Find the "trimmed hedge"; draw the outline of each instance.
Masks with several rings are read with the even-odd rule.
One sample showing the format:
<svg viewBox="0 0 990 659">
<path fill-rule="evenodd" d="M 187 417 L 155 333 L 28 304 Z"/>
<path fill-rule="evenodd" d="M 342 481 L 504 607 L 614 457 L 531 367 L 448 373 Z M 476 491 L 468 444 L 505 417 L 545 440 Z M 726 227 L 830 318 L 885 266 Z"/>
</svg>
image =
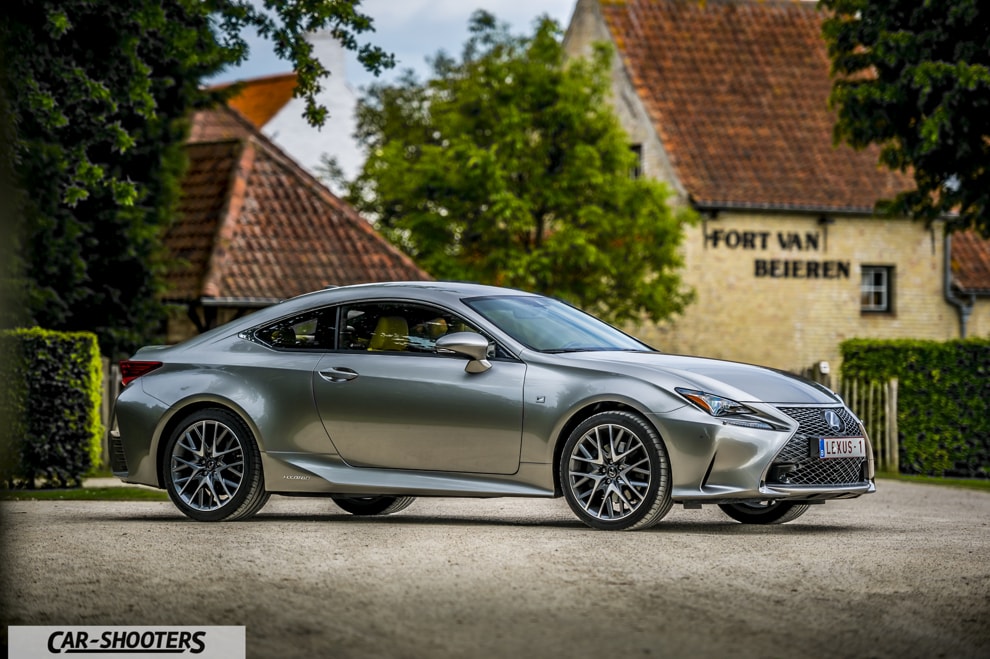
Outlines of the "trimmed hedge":
<svg viewBox="0 0 990 659">
<path fill-rule="evenodd" d="M 918 340 L 876 340 L 854 339 L 843 342 L 840 347 L 843 359 L 842 374 L 847 378 L 878 380 L 898 378 L 898 421 L 901 473 L 937 476 L 990 477 L 990 339 L 981 338 L 942 342 Z"/>
<path fill-rule="evenodd" d="M 102 391 L 102 367 L 96 336 L 86 332 L 66 333 L 34 328 L 0 331 L 0 416 L 7 423 L 0 445 L 0 479 L 6 487 L 34 487 L 39 482 L 49 487 L 77 487 L 93 465 L 99 464 L 103 431 L 100 410 Z"/>
</svg>

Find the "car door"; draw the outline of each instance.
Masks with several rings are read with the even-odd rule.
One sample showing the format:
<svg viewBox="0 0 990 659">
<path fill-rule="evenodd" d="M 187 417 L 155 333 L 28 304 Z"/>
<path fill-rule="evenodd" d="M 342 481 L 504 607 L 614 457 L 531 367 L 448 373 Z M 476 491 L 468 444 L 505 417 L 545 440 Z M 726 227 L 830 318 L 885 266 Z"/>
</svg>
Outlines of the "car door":
<svg viewBox="0 0 990 659">
<path fill-rule="evenodd" d="M 248 368 L 243 371 L 245 389 L 253 393 L 257 420 L 265 439 L 264 450 L 274 452 L 332 454 L 334 449 L 315 411 L 312 396 L 312 378 L 324 354 L 335 348 L 337 309 L 331 307 L 303 311 L 295 315 L 281 318 L 252 332 L 253 343 L 265 345 L 270 350 L 257 350 L 247 343 L 237 355 Z"/>
<path fill-rule="evenodd" d="M 466 357 L 435 354 L 434 343 L 443 334 L 474 329 L 460 318 L 437 307 L 397 302 L 347 304 L 340 309 L 338 346 L 335 351 L 324 354 L 313 376 L 315 401 L 326 430 L 341 456 L 353 466 L 419 470 L 509 474 L 518 470 L 522 427 L 522 396 L 526 366 L 503 353 L 493 355 L 491 370 L 473 374 L 466 372 Z"/>
</svg>

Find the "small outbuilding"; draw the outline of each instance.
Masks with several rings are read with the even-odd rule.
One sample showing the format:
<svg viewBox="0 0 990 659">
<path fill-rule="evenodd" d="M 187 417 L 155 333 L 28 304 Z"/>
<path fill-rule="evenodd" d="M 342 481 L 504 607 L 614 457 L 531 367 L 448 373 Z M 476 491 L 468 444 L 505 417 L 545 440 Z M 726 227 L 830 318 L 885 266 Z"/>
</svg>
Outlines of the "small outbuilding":
<svg viewBox="0 0 990 659">
<path fill-rule="evenodd" d="M 196 113 L 186 148 L 189 162 L 183 181 L 177 220 L 163 238 L 168 255 L 164 300 L 172 307 L 166 340 L 176 342 L 251 311 L 306 292 L 330 286 L 393 280 L 431 280 L 429 275 L 376 232 L 369 222 L 300 166 L 238 112 L 227 107 Z"/>
</svg>

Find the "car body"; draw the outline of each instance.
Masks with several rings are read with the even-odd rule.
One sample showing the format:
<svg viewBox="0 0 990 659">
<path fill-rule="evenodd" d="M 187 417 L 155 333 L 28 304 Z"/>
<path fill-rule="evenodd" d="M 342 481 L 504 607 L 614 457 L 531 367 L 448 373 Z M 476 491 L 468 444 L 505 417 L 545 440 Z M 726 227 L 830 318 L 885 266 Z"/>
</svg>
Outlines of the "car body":
<svg viewBox="0 0 990 659">
<path fill-rule="evenodd" d="M 257 512 L 271 494 L 326 496 L 354 514 L 385 514 L 404 508 L 417 496 L 500 497 L 566 497 L 577 517 L 592 527 L 617 530 L 647 528 L 660 520 L 675 503 L 691 507 L 715 503 L 733 518 L 750 523 L 777 523 L 796 518 L 811 504 L 875 492 L 872 449 L 862 424 L 833 391 L 797 376 L 753 365 L 662 353 L 561 301 L 525 292 L 467 283 L 400 282 L 331 288 L 287 300 L 173 346 L 147 346 L 122 363 L 125 385 L 116 402 L 110 441 L 113 472 L 124 481 L 164 488 L 186 516 L 205 521 L 244 518 Z"/>
</svg>

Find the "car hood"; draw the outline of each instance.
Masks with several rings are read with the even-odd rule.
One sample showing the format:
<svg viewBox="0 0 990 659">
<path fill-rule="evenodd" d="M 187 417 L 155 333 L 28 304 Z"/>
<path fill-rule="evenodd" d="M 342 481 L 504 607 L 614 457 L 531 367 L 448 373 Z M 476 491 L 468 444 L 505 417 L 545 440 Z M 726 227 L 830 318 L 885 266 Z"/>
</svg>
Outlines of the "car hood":
<svg viewBox="0 0 990 659">
<path fill-rule="evenodd" d="M 742 402 L 761 402 L 779 404 L 835 404 L 841 402 L 833 393 L 823 386 L 792 374 L 755 365 L 698 357 L 657 353 L 609 352 L 576 352 L 559 355 L 572 364 L 643 378 L 666 388 L 684 387 L 724 396 Z"/>
</svg>

